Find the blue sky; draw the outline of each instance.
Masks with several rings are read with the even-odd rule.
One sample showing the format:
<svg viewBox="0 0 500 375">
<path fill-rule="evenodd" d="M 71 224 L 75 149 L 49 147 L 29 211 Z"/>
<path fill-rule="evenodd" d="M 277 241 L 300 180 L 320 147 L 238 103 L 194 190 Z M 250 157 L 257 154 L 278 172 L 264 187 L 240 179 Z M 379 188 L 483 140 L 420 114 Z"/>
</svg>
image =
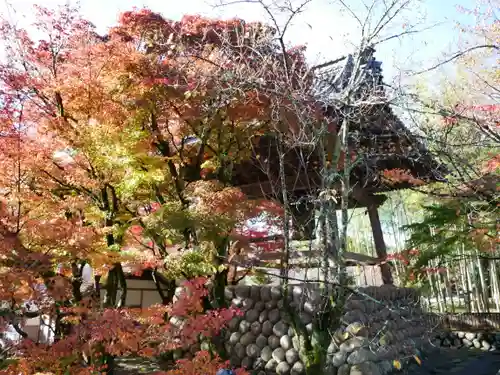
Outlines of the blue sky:
<svg viewBox="0 0 500 375">
<path fill-rule="evenodd" d="M 401 70 L 416 69 L 432 65 L 440 59 L 444 52 L 450 52 L 457 43 L 456 19 L 467 22 L 466 17 L 460 15 L 456 9 L 456 4 L 469 8 L 474 6 L 474 0 L 415 0 L 415 7 L 406 12 L 388 31 L 386 35 L 401 32 L 403 28 L 403 23 L 410 24 L 420 23 L 421 29 L 440 22 L 443 23 L 429 30 L 401 40 L 396 39 L 379 47 L 377 57 L 383 61 L 383 69 L 387 79 L 395 77 Z M 352 49 L 352 43 L 359 40 L 356 24 L 348 14 L 340 11 L 334 0 L 313 0 L 305 12 L 298 18 L 288 34 L 288 39 L 294 44 L 308 44 L 308 59 L 313 63 L 332 59 L 342 55 Z M 80 4 L 84 16 L 91 21 L 103 32 L 116 22 L 118 14 L 133 7 L 147 7 L 162 14 L 167 18 L 179 19 L 185 14 L 199 14 L 220 17 L 239 17 L 248 20 L 264 20 L 263 11 L 256 5 L 240 5 L 213 9 L 214 0 L 186 0 L 179 2 L 159 0 L 80 0 Z M 11 0 L 16 12 L 6 13 L 8 0 L 2 0 L 0 4 L 0 12 L 24 25 L 33 19 L 32 6 L 37 3 L 50 7 L 66 3 L 66 0 L 46 0 L 42 1 L 22 0 Z M 346 2 L 353 5 L 358 10 L 362 0 L 350 0 Z"/>
</svg>

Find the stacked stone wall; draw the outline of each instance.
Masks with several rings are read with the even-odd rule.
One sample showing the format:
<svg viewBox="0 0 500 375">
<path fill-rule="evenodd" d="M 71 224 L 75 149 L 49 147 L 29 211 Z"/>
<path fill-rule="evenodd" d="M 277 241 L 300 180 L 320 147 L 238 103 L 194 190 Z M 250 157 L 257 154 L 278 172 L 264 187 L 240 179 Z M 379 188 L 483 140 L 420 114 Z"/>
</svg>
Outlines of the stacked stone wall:
<svg viewBox="0 0 500 375">
<path fill-rule="evenodd" d="M 475 349 L 485 351 L 500 351 L 500 332 L 493 333 L 491 332 L 476 332 L 454 331 L 444 331 L 436 334 L 432 340 L 432 344 L 438 347 L 458 349 Z"/>
<path fill-rule="evenodd" d="M 429 330 L 419 303 L 418 293 L 413 289 L 385 286 L 361 288 L 357 293 L 350 296 L 345 306 L 339 329 L 332 333 L 333 338 L 328 350 L 328 373 L 332 375 L 374 375 L 385 374 L 393 369 L 392 361 L 412 357 L 416 350 L 429 341 L 427 334 Z M 290 325 L 290 318 L 284 308 L 284 295 L 280 287 L 257 286 L 236 286 L 226 288 L 226 298 L 232 305 L 241 309 L 242 315 L 233 319 L 224 334 L 226 350 L 233 366 L 242 366 L 259 375 L 279 374 L 284 375 L 304 375 L 304 365 L 299 357 L 299 340 Z M 295 286 L 288 289 L 289 305 L 298 315 L 308 331 L 312 331 L 312 318 L 321 311 L 324 301 L 318 289 L 312 286 Z"/>
</svg>

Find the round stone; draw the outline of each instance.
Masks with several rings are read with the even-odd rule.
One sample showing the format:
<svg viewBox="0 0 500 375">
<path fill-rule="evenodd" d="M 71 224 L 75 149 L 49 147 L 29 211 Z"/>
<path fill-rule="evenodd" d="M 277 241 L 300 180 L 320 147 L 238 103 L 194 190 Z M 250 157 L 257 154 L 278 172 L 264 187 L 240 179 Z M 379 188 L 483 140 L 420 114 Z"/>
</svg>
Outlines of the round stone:
<svg viewBox="0 0 500 375">
<path fill-rule="evenodd" d="M 268 310 L 264 310 L 260 312 L 258 320 L 260 323 L 264 323 L 267 319 L 268 321 Z"/>
<path fill-rule="evenodd" d="M 281 375 L 286 375 L 290 373 L 290 365 L 286 362 L 279 362 L 276 368 L 276 374 Z"/>
<path fill-rule="evenodd" d="M 274 359 L 278 362 L 285 361 L 285 351 L 280 347 L 273 350 L 272 357 Z"/>
<path fill-rule="evenodd" d="M 285 358 L 288 363 L 292 365 L 296 362 L 299 361 L 299 354 L 295 349 L 291 348 L 292 349 L 288 349 L 285 354 Z"/>
<path fill-rule="evenodd" d="M 481 349 L 486 351 L 490 350 L 491 346 L 491 344 L 485 340 L 482 340 L 481 343 Z"/>
<path fill-rule="evenodd" d="M 254 300 L 251 299 L 251 298 L 247 298 L 243 300 L 242 306 L 244 309 L 248 309 L 252 308 L 254 304 Z"/>
<path fill-rule="evenodd" d="M 239 341 L 241 337 L 241 333 L 237 332 L 233 332 L 230 337 L 229 340 L 230 344 L 234 345 L 239 342 Z"/>
<path fill-rule="evenodd" d="M 254 305 L 254 309 L 258 311 L 259 313 L 265 310 L 265 303 L 262 301 L 256 301 Z"/>
<path fill-rule="evenodd" d="M 237 285 L 234 290 L 234 294 L 238 297 L 242 299 L 248 298 L 250 295 L 250 288 L 249 286 L 241 285 Z"/>
<path fill-rule="evenodd" d="M 239 359 L 243 359 L 246 355 L 246 348 L 241 343 L 237 343 L 234 347 L 234 353 Z"/>
<path fill-rule="evenodd" d="M 250 299 L 251 297 L 254 301 L 258 301 L 260 298 L 261 290 L 260 292 L 261 287 L 256 285 L 254 285 L 250 287 Z"/>
<path fill-rule="evenodd" d="M 355 336 L 368 337 L 368 332 L 367 328 L 361 323 L 359 322 L 355 322 L 348 325 L 345 330 L 347 332 L 352 336 Z"/>
<path fill-rule="evenodd" d="M 280 338 L 276 337 L 278 336 L 271 335 L 268 339 L 268 344 L 272 349 L 276 349 L 276 348 L 280 347 Z"/>
<path fill-rule="evenodd" d="M 250 345 L 250 344 L 255 342 L 256 337 L 250 332 L 244 333 L 241 337 L 239 342 L 243 345 L 245 346 Z"/>
<path fill-rule="evenodd" d="M 345 364 L 341 366 L 340 366 L 337 371 L 337 375 L 350 375 L 350 365 L 346 364 Z"/>
<path fill-rule="evenodd" d="M 377 356 L 370 350 L 366 348 L 359 348 L 355 350 L 347 357 L 347 363 L 351 365 L 357 365 L 365 362 L 369 362 L 375 361 L 377 360 Z"/>
<path fill-rule="evenodd" d="M 268 317 L 269 321 L 274 324 L 278 322 L 280 320 L 281 316 L 280 312 L 278 309 L 274 309 L 268 312 Z"/>
<path fill-rule="evenodd" d="M 343 352 L 336 352 L 330 357 L 330 361 L 329 361 L 333 366 L 338 367 L 339 367 L 346 363 L 347 357 L 347 353 Z"/>
<path fill-rule="evenodd" d="M 303 287 L 298 285 L 294 285 L 292 288 L 292 293 L 293 297 L 296 297 L 301 298 L 304 293 Z"/>
<path fill-rule="evenodd" d="M 248 332 L 250 329 L 251 323 L 245 320 L 242 320 L 239 325 L 239 332 L 244 333 Z"/>
<path fill-rule="evenodd" d="M 232 331 L 238 330 L 241 319 L 240 317 L 233 317 L 229 322 L 227 326 L 231 332 Z"/>
<path fill-rule="evenodd" d="M 331 341 L 327 349 L 327 354 L 331 354 L 336 353 L 339 349 L 339 348 L 338 344 L 333 341 Z"/>
<path fill-rule="evenodd" d="M 354 350 L 362 347 L 368 344 L 367 338 L 363 338 L 355 337 L 346 341 L 341 344 L 339 350 L 343 352 L 350 353 L 354 351 Z"/>
<path fill-rule="evenodd" d="M 261 334 L 257 337 L 256 341 L 256 345 L 260 348 L 264 348 L 268 343 L 268 338 L 265 336 Z"/>
<path fill-rule="evenodd" d="M 255 344 L 251 344 L 247 346 L 246 351 L 247 356 L 251 358 L 256 358 L 260 356 L 260 352 L 261 352 L 260 348 Z"/>
<path fill-rule="evenodd" d="M 295 362 L 292 367 L 290 373 L 290 375 L 301 375 L 305 374 L 305 368 L 302 362 Z"/>
<path fill-rule="evenodd" d="M 273 331 L 273 324 L 271 321 L 267 320 L 262 325 L 262 334 L 268 336 L 272 335 Z"/>
<path fill-rule="evenodd" d="M 260 299 L 264 302 L 270 301 L 271 299 L 271 294 L 270 287 L 266 286 L 264 286 L 260 288 Z"/>
<path fill-rule="evenodd" d="M 281 337 L 287 334 L 289 326 L 285 323 L 281 321 L 278 321 L 273 327 L 273 332 L 275 336 Z"/>
<path fill-rule="evenodd" d="M 265 368 L 265 370 L 271 372 L 275 371 L 278 364 L 278 362 L 272 358 L 266 363 Z"/>
<path fill-rule="evenodd" d="M 277 307 L 277 301 L 275 300 L 270 300 L 265 303 L 265 306 L 266 310 L 271 310 Z"/>
<path fill-rule="evenodd" d="M 285 335 L 280 338 L 280 344 L 281 346 L 285 351 L 290 349 L 291 347 L 292 349 L 292 339 L 287 335 Z"/>
<path fill-rule="evenodd" d="M 262 329 L 261 324 L 257 321 L 256 321 L 252 323 L 250 327 L 250 331 L 256 336 L 260 334 Z"/>
<path fill-rule="evenodd" d="M 465 337 L 466 339 L 471 341 L 475 339 L 476 338 L 476 334 L 475 333 L 467 332 L 465 335 Z"/>
<path fill-rule="evenodd" d="M 237 298 L 233 298 L 231 302 L 232 305 L 239 308 L 242 307 L 243 303 L 243 299 L 239 297 L 235 297 Z"/>
<path fill-rule="evenodd" d="M 274 286 L 272 286 L 270 291 L 271 293 L 271 298 L 276 301 L 282 298 L 282 292 L 280 287 Z"/>
<path fill-rule="evenodd" d="M 245 320 L 246 320 L 250 323 L 256 322 L 257 321 L 259 317 L 259 313 L 258 311 L 254 309 L 249 309 L 245 314 Z"/>
<path fill-rule="evenodd" d="M 314 314 L 315 310 L 315 308 L 313 304 L 311 302 L 307 301 L 306 301 L 303 306 L 304 313 L 305 312 L 309 314 Z"/>
<path fill-rule="evenodd" d="M 272 350 L 269 346 L 265 346 L 261 351 L 260 356 L 261 359 L 267 362 L 268 361 L 271 359 L 272 359 Z"/>
</svg>

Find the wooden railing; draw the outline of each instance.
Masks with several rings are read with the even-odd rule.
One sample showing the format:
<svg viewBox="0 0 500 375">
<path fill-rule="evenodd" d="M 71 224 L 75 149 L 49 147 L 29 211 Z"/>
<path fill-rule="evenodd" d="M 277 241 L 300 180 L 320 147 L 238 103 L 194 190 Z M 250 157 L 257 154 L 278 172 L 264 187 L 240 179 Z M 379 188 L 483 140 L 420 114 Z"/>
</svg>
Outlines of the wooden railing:
<svg viewBox="0 0 500 375">
<path fill-rule="evenodd" d="M 500 313 L 465 313 L 461 314 L 427 314 L 427 320 L 430 325 L 447 330 L 473 332 L 477 331 L 486 332 L 500 332 Z"/>
</svg>

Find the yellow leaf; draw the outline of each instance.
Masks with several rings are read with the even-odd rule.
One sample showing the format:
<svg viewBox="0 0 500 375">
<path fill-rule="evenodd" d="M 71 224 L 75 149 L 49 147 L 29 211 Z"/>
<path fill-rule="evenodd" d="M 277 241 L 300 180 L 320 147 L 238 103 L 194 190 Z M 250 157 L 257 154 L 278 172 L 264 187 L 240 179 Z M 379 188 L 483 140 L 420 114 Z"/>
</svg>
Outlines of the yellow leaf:
<svg viewBox="0 0 500 375">
<path fill-rule="evenodd" d="M 393 367 L 397 369 L 398 370 L 400 370 L 402 366 L 401 367 L 401 362 L 397 360 L 394 360 L 393 363 Z"/>
<path fill-rule="evenodd" d="M 416 355 L 413 356 L 418 365 L 421 365 L 422 362 L 420 358 Z"/>
<path fill-rule="evenodd" d="M 343 339 L 346 340 L 349 338 L 349 332 L 344 332 L 343 335 Z"/>
<path fill-rule="evenodd" d="M 379 344 L 382 346 L 388 345 L 387 344 L 386 336 L 384 335 L 382 335 L 379 340 Z"/>
</svg>

